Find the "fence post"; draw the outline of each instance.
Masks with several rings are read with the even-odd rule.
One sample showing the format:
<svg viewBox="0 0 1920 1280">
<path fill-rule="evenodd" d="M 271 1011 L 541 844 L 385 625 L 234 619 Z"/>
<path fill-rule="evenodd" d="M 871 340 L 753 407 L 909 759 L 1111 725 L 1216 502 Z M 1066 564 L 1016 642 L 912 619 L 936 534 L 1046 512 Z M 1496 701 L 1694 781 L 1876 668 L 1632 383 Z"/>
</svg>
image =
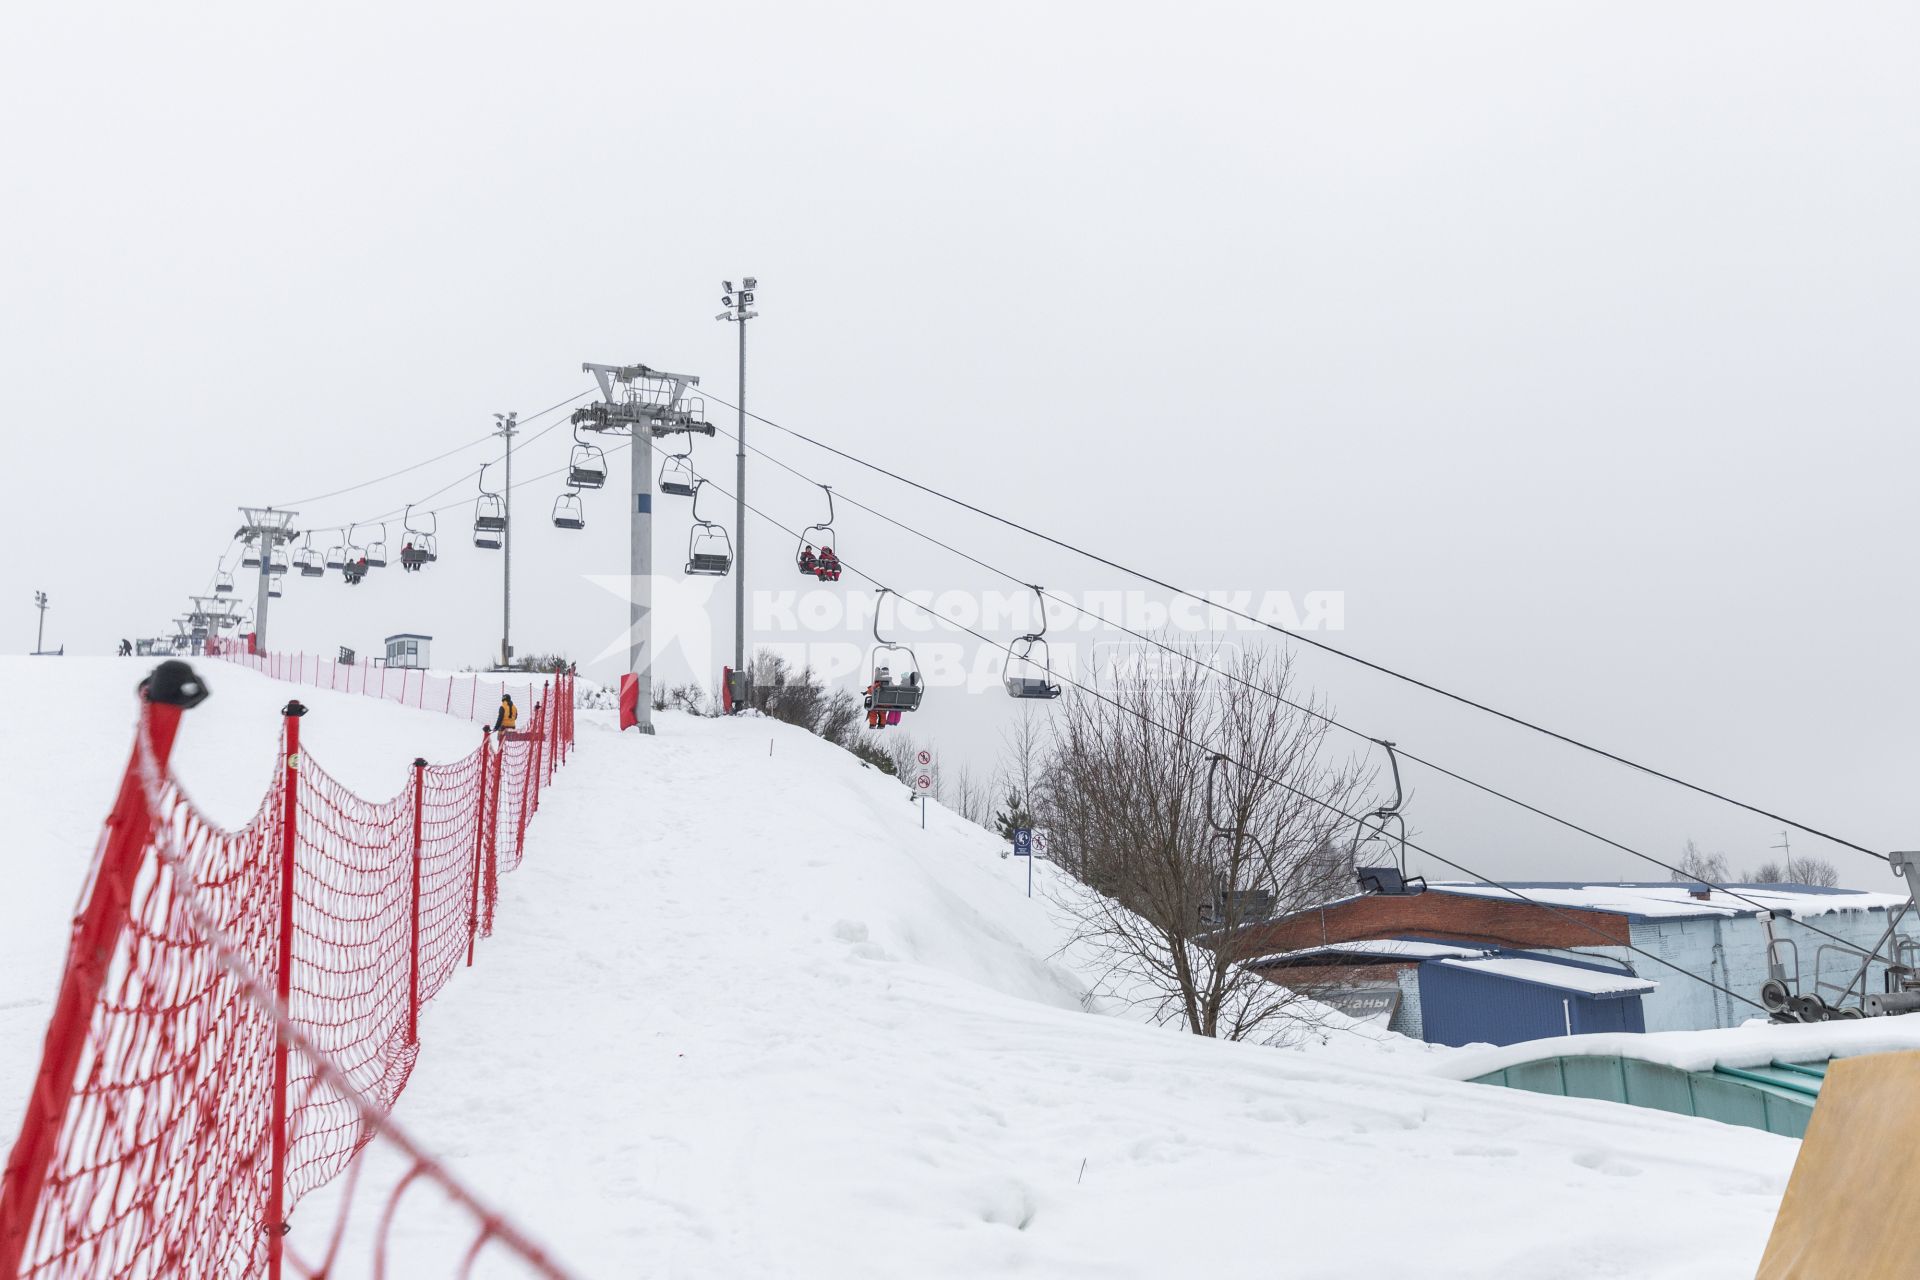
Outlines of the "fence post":
<svg viewBox="0 0 1920 1280">
<path fill-rule="evenodd" d="M 470 701 L 469 719 L 472 720 L 477 715 L 477 693 L 478 677 L 476 672 L 472 678 L 472 690 Z"/>
<path fill-rule="evenodd" d="M 135 885 L 155 821 L 148 802 L 142 766 L 148 759 L 156 775 L 165 777 L 182 711 L 200 704 L 208 690 L 186 662 L 171 659 L 158 665 L 139 689 L 143 705 L 134 748 L 101 839 L 86 900 L 74 922 L 67 961 L 46 1034 L 40 1065 L 16 1142 L 8 1158 L 0 1188 L 0 1276 L 17 1277 L 52 1160 L 97 1003 L 125 927 Z"/>
<path fill-rule="evenodd" d="M 422 877 L 422 846 L 425 758 L 417 757 L 413 763 L 414 770 L 411 892 L 411 917 L 409 959 L 409 993 L 408 1044 L 417 1044 L 420 978 L 420 940 Z"/>
<path fill-rule="evenodd" d="M 498 821 L 504 781 L 504 761 L 506 742 L 504 733 L 497 742 L 493 762 L 493 779 L 489 803 L 489 818 L 487 823 L 482 925 L 482 932 L 490 937 L 492 931 L 494 899 L 497 893 Z"/>
<path fill-rule="evenodd" d="M 473 856 L 473 866 L 467 966 L 471 967 L 474 959 L 475 943 L 478 934 L 481 876 L 481 863 L 485 846 L 485 835 L 488 823 L 488 777 L 491 766 L 491 726 L 483 726 L 483 736 L 479 774 L 478 808 Z"/>
<path fill-rule="evenodd" d="M 290 1001 L 293 943 L 300 757 L 299 752 L 300 720 L 308 711 L 298 700 L 291 700 L 283 709 L 285 729 L 280 861 L 280 899 L 276 990 L 279 1016 L 291 1018 Z M 271 1161 L 267 1223 L 269 1280 L 280 1280 L 285 1236 L 288 1230 L 285 1208 L 287 1144 L 287 1084 L 289 1048 L 281 1024 L 276 1020 L 271 1093 Z"/>
<path fill-rule="evenodd" d="M 516 815 L 515 855 L 516 863 L 524 854 L 524 834 L 530 809 L 535 799 L 537 751 L 538 740 L 536 736 L 534 742 L 529 745 L 523 769 L 522 792 Z M 540 713 L 540 707 L 536 703 L 535 712 L 536 721 Z"/>
</svg>

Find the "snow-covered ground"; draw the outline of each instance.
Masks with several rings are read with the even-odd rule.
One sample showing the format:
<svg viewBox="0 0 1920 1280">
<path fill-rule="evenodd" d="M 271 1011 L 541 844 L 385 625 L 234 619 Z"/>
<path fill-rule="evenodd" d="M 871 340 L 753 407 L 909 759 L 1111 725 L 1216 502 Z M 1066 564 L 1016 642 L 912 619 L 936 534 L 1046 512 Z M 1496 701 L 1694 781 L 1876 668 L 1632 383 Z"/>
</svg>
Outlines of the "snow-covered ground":
<svg viewBox="0 0 1920 1280">
<path fill-rule="evenodd" d="M 424 1052 L 398 1113 L 412 1132 L 585 1276 L 1184 1276 L 1227 1265 L 1291 1277 L 1750 1277 L 1797 1148 L 1786 1138 L 1662 1113 L 1461 1083 L 1428 1074 L 1434 1054 L 1386 1051 L 1357 1034 L 1299 1051 L 1207 1042 L 1107 1012 L 1062 953 L 1066 928 L 991 836 L 934 807 L 925 830 L 901 786 L 818 739 L 756 717 L 717 722 L 664 714 L 656 739 L 615 733 L 609 714 L 581 712 L 578 749 L 529 830 L 526 863 L 503 882 L 497 934 L 423 1016 Z M 18 1115 L 62 953 L 67 916 L 126 751 L 138 662 L 0 662 L 19 698 L 0 778 L 25 825 L 0 913 L 0 1117 Z M 215 697 L 188 717 L 176 761 L 188 787 L 222 818 L 244 819 L 265 782 L 287 686 L 206 662 Z M 307 747 L 335 774 L 375 795 L 394 791 L 414 754 L 444 759 L 470 748 L 469 725 L 364 699 L 303 690 Z"/>
</svg>

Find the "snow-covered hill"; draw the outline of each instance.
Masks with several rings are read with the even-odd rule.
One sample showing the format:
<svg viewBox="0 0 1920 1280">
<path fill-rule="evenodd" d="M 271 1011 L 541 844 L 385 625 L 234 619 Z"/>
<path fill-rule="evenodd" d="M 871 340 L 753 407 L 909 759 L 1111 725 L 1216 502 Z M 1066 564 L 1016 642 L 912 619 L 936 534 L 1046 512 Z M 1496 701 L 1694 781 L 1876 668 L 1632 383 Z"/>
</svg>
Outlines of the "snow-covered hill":
<svg viewBox="0 0 1920 1280">
<path fill-rule="evenodd" d="M 934 807 L 926 831 L 901 786 L 820 740 L 759 718 L 718 722 L 662 715 L 657 739 L 616 734 L 607 715 L 581 713 L 578 752 L 544 802 L 521 868 L 504 881 L 497 934 L 424 1016 L 422 1058 L 399 1110 L 410 1130 L 584 1274 L 604 1276 L 1156 1276 L 1197 1274 L 1224 1267 L 1296 1276 L 1749 1277 L 1797 1147 L 1790 1140 L 1660 1113 L 1458 1083 L 1415 1070 L 1428 1055 L 1384 1052 L 1356 1036 L 1307 1052 L 1205 1042 L 1104 1011 L 1061 951 L 1066 929 L 991 836 Z M 0 771 L 10 812 L 27 816 L 1 918 L 8 964 L 0 985 L 0 1117 L 17 1116 L 60 957 L 65 921 L 127 746 L 132 684 L 145 664 L 64 660 L 5 667 L 21 698 Z M 244 817 L 265 781 L 287 687 L 210 662 L 214 699 L 188 716 L 177 761 L 188 786 L 222 816 Z M 307 745 L 336 774 L 376 795 L 396 790 L 414 754 L 443 759 L 469 749 L 470 726 L 365 700 L 302 690 Z"/>
</svg>

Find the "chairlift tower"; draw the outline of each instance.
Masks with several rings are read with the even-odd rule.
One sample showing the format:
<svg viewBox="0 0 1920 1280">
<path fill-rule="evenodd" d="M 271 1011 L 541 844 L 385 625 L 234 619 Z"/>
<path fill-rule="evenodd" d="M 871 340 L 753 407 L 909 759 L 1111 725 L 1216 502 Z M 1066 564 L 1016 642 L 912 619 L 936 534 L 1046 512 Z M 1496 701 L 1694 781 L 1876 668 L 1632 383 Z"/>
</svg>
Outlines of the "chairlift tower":
<svg viewBox="0 0 1920 1280">
<path fill-rule="evenodd" d="M 48 597 L 46 591 L 35 591 L 34 600 L 39 615 L 34 656 L 40 656 L 44 648 L 44 627 L 45 615 L 49 605 Z"/>
<path fill-rule="evenodd" d="M 205 624 L 209 629 L 210 633 L 217 636 L 238 626 L 241 620 L 238 611 L 238 602 L 228 597 L 195 595 L 188 598 L 194 607 L 186 616 L 197 625 Z"/>
<path fill-rule="evenodd" d="M 652 505 L 653 488 L 652 439 L 686 433 L 714 434 L 713 425 L 705 420 L 705 402 L 686 393 L 700 382 L 698 376 L 663 372 L 641 364 L 618 366 L 588 362 L 581 367 L 596 378 L 602 401 L 575 409 L 570 419 L 576 428 L 631 436 L 630 596 L 629 670 L 636 678 L 638 693 L 635 715 L 640 732 L 651 734 L 653 652 L 651 643 Z"/>
<path fill-rule="evenodd" d="M 247 541 L 259 540 L 259 572 L 255 613 L 255 646 L 264 650 L 267 644 L 268 604 L 272 587 L 273 555 L 276 546 L 289 545 L 297 535 L 291 526 L 298 513 L 270 508 L 242 507 L 243 524 L 234 536 Z"/>
<path fill-rule="evenodd" d="M 737 420 L 736 439 L 735 620 L 734 671 L 748 673 L 745 639 L 746 595 L 745 576 L 747 530 L 746 513 L 746 421 L 745 398 L 747 321 L 759 315 L 751 307 L 756 297 L 757 277 L 744 276 L 737 291 L 732 281 L 723 281 L 723 306 L 727 309 L 717 315 L 715 320 L 736 323 L 738 335 L 738 379 L 736 393 Z"/>
</svg>

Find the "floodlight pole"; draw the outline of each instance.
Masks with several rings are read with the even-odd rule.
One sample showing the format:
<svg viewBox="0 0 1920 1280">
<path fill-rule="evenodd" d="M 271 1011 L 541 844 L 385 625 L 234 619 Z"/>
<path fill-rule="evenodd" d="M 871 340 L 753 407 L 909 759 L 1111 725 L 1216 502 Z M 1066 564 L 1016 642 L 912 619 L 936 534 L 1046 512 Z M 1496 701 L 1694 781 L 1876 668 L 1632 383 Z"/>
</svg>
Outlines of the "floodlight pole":
<svg viewBox="0 0 1920 1280">
<path fill-rule="evenodd" d="M 503 629 L 500 665 L 502 669 L 511 669 L 513 654 L 510 638 L 511 595 L 511 546 L 512 534 L 511 505 L 512 477 L 511 465 L 513 437 L 517 434 L 517 412 L 493 415 L 498 424 L 493 434 L 505 439 L 505 484 L 503 492 L 503 516 L 505 527 L 502 532 L 503 558 Z"/>
<path fill-rule="evenodd" d="M 35 656 L 39 656 L 44 651 L 44 628 L 45 614 L 48 607 L 48 597 L 45 591 L 35 591 L 34 596 L 35 603 L 39 613 L 37 633 L 36 637 Z"/>
<path fill-rule="evenodd" d="M 747 469 L 745 392 L 747 337 L 747 321 L 759 315 L 751 308 L 757 287 L 757 277 L 742 277 L 740 290 L 736 291 L 731 281 L 723 281 L 723 305 L 729 308 L 715 319 L 738 324 L 738 358 L 736 455 L 735 598 L 736 611 L 733 671 L 750 675 L 745 644 L 746 596 L 745 574 L 747 533 L 746 506 Z"/>
<path fill-rule="evenodd" d="M 265 650 L 268 640 L 268 614 L 273 565 L 272 554 L 276 544 L 290 543 L 294 534 L 290 524 L 298 513 L 269 508 L 241 507 L 245 522 L 237 532 L 236 537 L 257 539 L 259 543 L 259 575 L 256 600 L 254 640 L 256 649 Z"/>
</svg>

